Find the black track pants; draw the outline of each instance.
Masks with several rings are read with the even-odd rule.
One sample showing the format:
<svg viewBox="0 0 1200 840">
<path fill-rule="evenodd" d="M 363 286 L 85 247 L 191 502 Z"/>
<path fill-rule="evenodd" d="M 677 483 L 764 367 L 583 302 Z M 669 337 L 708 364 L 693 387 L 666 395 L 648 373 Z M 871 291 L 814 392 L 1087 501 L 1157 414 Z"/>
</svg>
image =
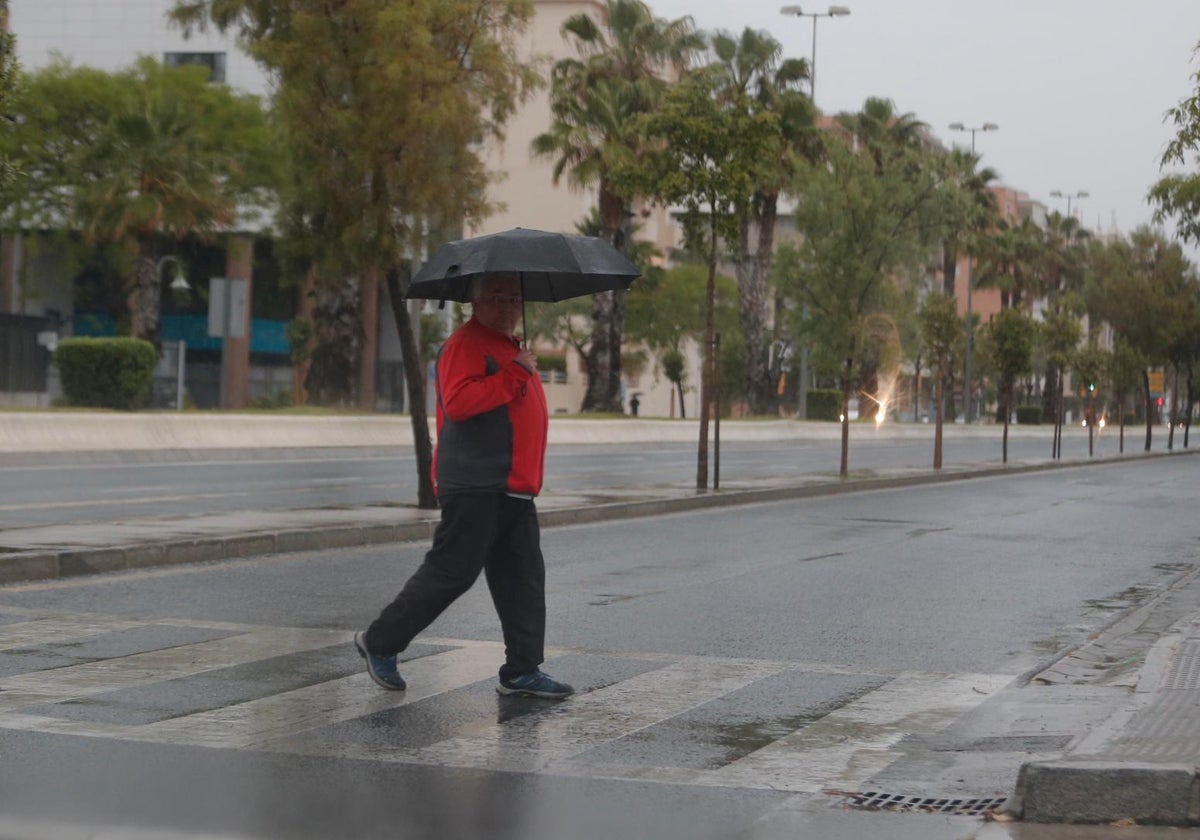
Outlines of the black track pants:
<svg viewBox="0 0 1200 840">
<path fill-rule="evenodd" d="M 365 639 L 369 651 L 383 656 L 401 652 L 455 600 L 472 586 L 482 570 L 484 574 L 501 624 L 507 660 L 499 672 L 502 680 L 537 669 L 544 659 L 545 611 L 545 574 L 536 509 L 533 501 L 514 498 L 501 493 L 457 493 L 441 499 L 441 518 L 424 561 L 396 597 L 369 627 Z"/>
</svg>

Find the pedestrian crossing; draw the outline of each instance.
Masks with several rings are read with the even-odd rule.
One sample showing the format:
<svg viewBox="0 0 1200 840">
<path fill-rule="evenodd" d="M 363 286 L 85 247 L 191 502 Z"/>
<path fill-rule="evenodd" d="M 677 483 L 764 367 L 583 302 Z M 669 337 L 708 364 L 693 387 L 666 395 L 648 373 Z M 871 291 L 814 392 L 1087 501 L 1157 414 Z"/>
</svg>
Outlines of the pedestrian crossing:
<svg viewBox="0 0 1200 840">
<path fill-rule="evenodd" d="M 0 729 L 229 750 L 244 750 L 456 768 L 809 793 L 830 789 L 853 790 L 902 756 L 904 738 L 938 734 L 1014 680 L 1009 674 L 945 674 L 848 668 L 822 664 L 626 651 L 548 649 L 550 665 L 599 675 L 590 686 L 573 677 L 581 693 L 562 703 L 494 696 L 491 690 L 503 648 L 496 642 L 430 637 L 419 639 L 400 668 L 410 686 L 407 692 L 382 692 L 367 677 L 351 644 L 352 631 L 93 614 L 67 614 L 0 605 Z M 163 646 L 88 659 L 86 644 L 107 639 L 109 647 L 132 632 L 142 641 L 162 633 Z M 321 656 L 314 679 L 302 685 L 278 685 L 281 658 Z M 238 695 L 204 704 L 205 692 L 226 677 Z M 765 735 L 760 706 L 769 706 L 774 725 Z M 828 698 L 797 689 L 828 683 Z M 177 643 L 180 631 L 195 634 L 195 640 Z M 725 719 L 742 721 L 740 730 Z"/>
</svg>

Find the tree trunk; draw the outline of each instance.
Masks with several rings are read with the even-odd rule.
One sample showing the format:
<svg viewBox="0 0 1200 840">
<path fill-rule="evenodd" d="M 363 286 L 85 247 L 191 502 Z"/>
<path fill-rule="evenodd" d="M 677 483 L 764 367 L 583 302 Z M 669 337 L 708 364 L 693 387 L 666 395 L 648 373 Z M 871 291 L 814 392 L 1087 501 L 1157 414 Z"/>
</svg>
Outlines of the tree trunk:
<svg viewBox="0 0 1200 840">
<path fill-rule="evenodd" d="M 943 261 L 943 292 L 947 295 L 953 297 L 957 297 L 955 288 L 957 272 L 957 248 L 952 244 L 944 244 L 942 257 Z"/>
<path fill-rule="evenodd" d="M 710 214 L 711 235 L 707 283 L 706 287 L 705 336 L 701 377 L 701 396 L 696 489 L 707 490 L 708 478 L 708 429 L 711 399 L 713 355 L 715 294 L 715 281 L 717 257 L 717 227 L 715 207 Z"/>
<path fill-rule="evenodd" d="M 839 477 L 844 478 L 848 477 L 848 457 L 849 417 L 849 403 L 852 386 L 853 356 L 851 355 L 845 361 L 843 378 L 841 420 L 841 443 Z M 852 339 L 850 347 L 853 351 L 854 343 Z"/>
<path fill-rule="evenodd" d="M 393 314 L 400 339 L 416 459 L 418 483 L 418 507 L 422 509 L 436 509 L 438 505 L 432 478 L 432 456 L 433 450 L 426 408 L 426 360 L 421 359 L 409 314 L 405 305 L 404 288 L 410 278 L 405 274 L 402 284 L 401 269 L 394 267 L 386 272 L 385 277 Z"/>
<path fill-rule="evenodd" d="M 613 299 L 611 291 L 593 294 L 592 318 L 593 324 L 590 344 L 585 359 L 585 373 L 588 380 L 581 411 L 586 412 L 600 412 L 606 410 L 607 398 L 611 368 L 611 348 Z"/>
<path fill-rule="evenodd" d="M 1047 363 L 1043 389 L 1042 400 L 1043 416 L 1052 416 L 1054 412 L 1055 402 L 1055 395 L 1057 391 L 1057 370 L 1052 363 Z"/>
<path fill-rule="evenodd" d="M 363 337 L 359 359 L 359 372 L 358 403 L 360 408 L 367 411 L 374 411 L 376 407 L 376 370 L 378 350 L 378 328 L 379 266 L 371 265 L 363 272 L 359 282 L 359 299 L 361 322 Z"/>
<path fill-rule="evenodd" d="M 1149 373 L 1149 369 L 1143 369 L 1143 389 L 1145 400 L 1145 412 L 1146 430 L 1144 447 L 1144 451 L 1149 452 L 1152 446 L 1152 428 L 1153 400 L 1150 388 Z"/>
<path fill-rule="evenodd" d="M 684 390 L 682 380 L 675 383 L 678 392 L 680 416 L 680 419 L 686 419 L 686 414 L 684 404 Z"/>
<path fill-rule="evenodd" d="M 1125 414 L 1124 410 L 1125 400 L 1125 396 L 1123 393 L 1118 401 L 1118 410 L 1120 414 L 1119 427 L 1119 454 L 1123 454 L 1124 450 L 1125 420 Z"/>
<path fill-rule="evenodd" d="M 914 363 L 913 396 L 913 422 L 919 422 L 920 418 L 921 377 L 922 364 L 921 355 L 918 353 L 915 358 Z"/>
<path fill-rule="evenodd" d="M 308 393 L 306 385 L 308 374 L 312 364 L 313 339 L 310 335 L 302 347 L 293 347 L 293 405 L 302 406 L 307 405 Z M 311 326 L 313 322 L 313 305 L 316 282 L 316 268 L 312 265 L 306 274 L 302 287 L 298 290 L 296 306 L 297 320 L 306 322 Z"/>
<path fill-rule="evenodd" d="M 593 332 L 589 355 L 595 357 L 584 366 L 590 377 L 582 411 L 623 413 L 621 396 L 622 361 L 621 357 L 626 311 L 625 291 L 615 291 L 593 295 Z M 628 256 L 630 251 L 631 223 L 632 215 L 626 201 L 610 190 L 607 176 L 602 176 L 598 193 L 600 223 L 605 237 L 620 254 Z"/>
<path fill-rule="evenodd" d="M 751 414 L 763 415 L 771 412 L 775 399 L 772 374 L 767 362 L 766 341 L 766 323 L 769 300 L 769 275 L 773 251 L 778 199 L 777 193 L 757 196 L 759 203 L 759 225 L 755 254 L 749 254 L 749 230 L 751 223 L 751 213 L 745 211 L 739 221 L 739 238 L 736 271 L 739 299 L 739 312 L 747 358 L 746 396 Z"/>
<path fill-rule="evenodd" d="M 135 338 L 139 338 L 149 341 L 159 348 L 160 281 L 158 273 L 155 244 L 153 237 L 145 236 L 137 239 L 133 281 L 127 300 L 130 316 L 130 335 Z"/>
<path fill-rule="evenodd" d="M 1173 451 L 1174 436 L 1176 421 L 1179 415 L 1178 411 L 1179 395 L 1179 369 L 1177 364 L 1172 363 L 1174 375 L 1173 379 L 1171 403 L 1169 407 L 1168 426 L 1168 434 L 1167 451 Z"/>
<path fill-rule="evenodd" d="M 943 362 L 939 361 L 937 368 L 935 394 L 935 432 L 933 466 L 935 470 L 941 469 L 943 453 L 943 421 L 944 383 L 945 379 Z"/>
<path fill-rule="evenodd" d="M 1012 410 L 1012 403 L 1013 381 L 1012 377 L 1008 377 L 1004 387 L 1003 409 L 1004 413 L 1003 420 L 1004 424 L 1002 442 L 1002 463 L 1007 463 L 1007 458 L 1009 427 L 1010 417 Z"/>
</svg>

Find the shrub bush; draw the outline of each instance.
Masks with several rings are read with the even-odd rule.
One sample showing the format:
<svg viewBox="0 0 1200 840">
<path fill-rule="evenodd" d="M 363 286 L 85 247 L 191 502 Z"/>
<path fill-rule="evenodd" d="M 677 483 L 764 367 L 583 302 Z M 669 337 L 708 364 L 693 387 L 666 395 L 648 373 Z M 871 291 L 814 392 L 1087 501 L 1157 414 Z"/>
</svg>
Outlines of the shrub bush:
<svg viewBox="0 0 1200 840">
<path fill-rule="evenodd" d="M 1016 415 L 1017 423 L 1021 425 L 1039 425 L 1042 421 L 1042 410 L 1040 406 L 1018 406 L 1016 409 Z"/>
<path fill-rule="evenodd" d="M 808 389 L 807 394 L 807 419 L 818 420 L 838 421 L 840 416 L 840 406 L 842 395 L 840 391 L 835 389 Z"/>
<path fill-rule="evenodd" d="M 130 410 L 141 408 L 148 404 L 151 395 L 153 374 L 157 359 L 156 349 L 149 341 L 130 338 L 67 338 L 59 342 L 55 356 L 65 397 L 69 405 Z"/>
</svg>

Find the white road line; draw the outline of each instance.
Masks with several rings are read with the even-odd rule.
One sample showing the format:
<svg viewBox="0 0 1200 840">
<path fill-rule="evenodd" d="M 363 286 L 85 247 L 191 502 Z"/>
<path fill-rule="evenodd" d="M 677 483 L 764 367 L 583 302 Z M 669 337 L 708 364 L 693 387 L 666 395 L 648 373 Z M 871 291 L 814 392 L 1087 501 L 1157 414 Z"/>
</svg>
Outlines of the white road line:
<svg viewBox="0 0 1200 840">
<path fill-rule="evenodd" d="M 831 785 L 849 789 L 885 768 L 901 755 L 890 749 L 907 735 L 938 732 L 1012 682 L 1013 675 L 971 674 L 935 674 L 914 672 L 905 674 L 788 736 L 727 765 L 710 775 L 711 781 L 724 786 L 757 787 L 813 793 Z"/>
<path fill-rule="evenodd" d="M 4 625 L 0 625 L 0 651 L 19 649 L 74 641 L 79 639 L 111 632 L 145 626 L 145 622 L 136 619 L 75 615 L 63 615 Z"/>
<path fill-rule="evenodd" d="M 376 686 L 365 672 L 264 698 L 214 710 L 162 721 L 139 727 L 139 740 L 240 749 L 263 745 L 275 739 L 286 739 L 315 728 L 347 721 L 421 700 L 495 676 L 503 657 L 502 646 L 494 643 L 473 643 L 466 646 L 401 663 L 401 672 L 411 687 L 405 692 L 386 691 Z"/>
<path fill-rule="evenodd" d="M 174 647 L 44 671 L 0 678 L 0 710 L 11 710 L 36 703 L 60 702 L 197 674 L 288 654 L 321 648 L 349 640 L 349 633 L 313 629 L 277 628 L 188 645 Z"/>
<path fill-rule="evenodd" d="M 398 760 L 441 765 L 519 771 L 544 771 L 575 755 L 663 721 L 760 680 L 792 668 L 785 663 L 742 662 L 689 657 L 669 665 L 575 697 L 540 714 L 491 725 L 469 735 L 449 739 L 418 750 L 400 750 L 394 755 Z M 386 751 L 375 751 L 371 757 L 387 760 Z"/>
</svg>

